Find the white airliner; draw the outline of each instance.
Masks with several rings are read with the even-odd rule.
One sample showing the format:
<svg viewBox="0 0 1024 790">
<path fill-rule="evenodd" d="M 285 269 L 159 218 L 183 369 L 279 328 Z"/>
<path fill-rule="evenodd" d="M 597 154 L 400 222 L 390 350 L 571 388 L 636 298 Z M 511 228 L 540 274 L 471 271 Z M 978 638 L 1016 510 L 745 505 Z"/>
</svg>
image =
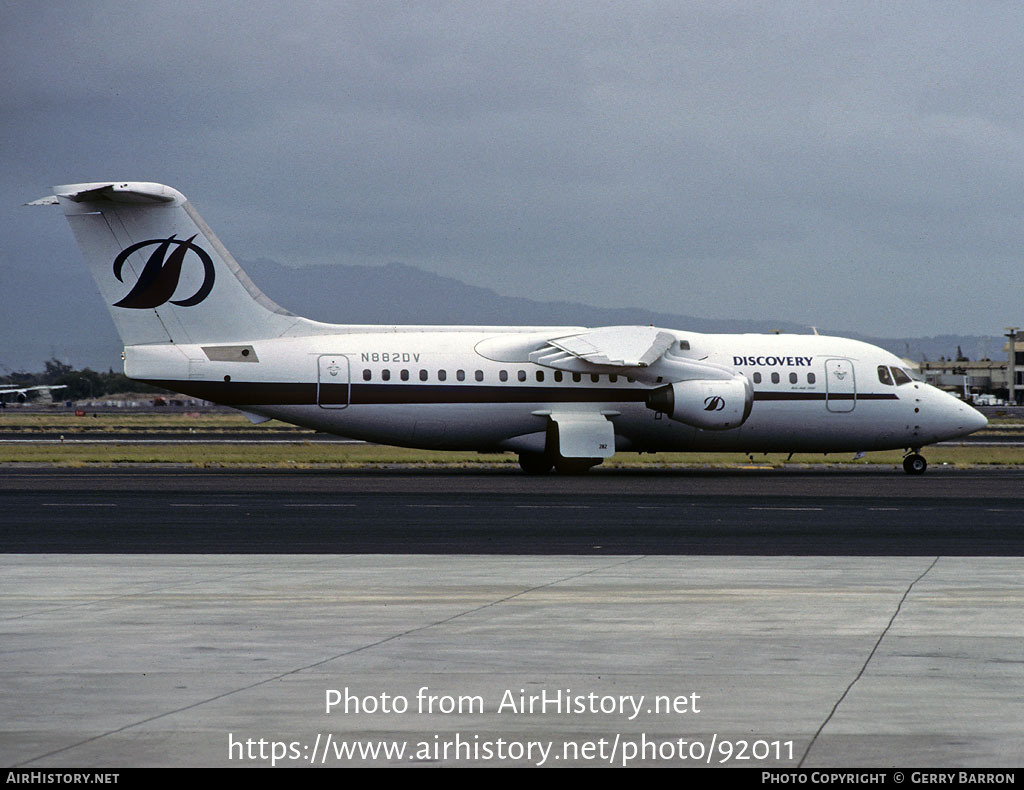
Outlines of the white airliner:
<svg viewBox="0 0 1024 790">
<path fill-rule="evenodd" d="M 67 385 L 40 385 L 24 387 L 19 387 L 15 385 L 0 385 L 0 402 L 5 395 L 15 395 L 19 402 L 25 402 L 28 392 L 37 391 L 44 395 L 48 395 L 53 390 L 62 389 L 67 387 Z"/>
<path fill-rule="evenodd" d="M 29 205 L 61 205 L 123 339 L 125 374 L 131 378 L 240 409 L 256 422 L 271 418 L 367 441 L 420 448 L 516 452 L 525 472 L 581 472 L 620 451 L 853 452 L 906 448 L 904 467 L 910 474 L 926 471 L 921 446 L 970 434 L 986 425 L 986 417 L 948 394 L 910 378 L 899 358 L 880 348 L 855 340 L 815 335 L 705 334 L 647 326 L 557 327 L 335 325 L 305 319 L 280 308 L 255 286 L 182 194 L 169 186 L 140 182 L 104 182 L 57 186 L 54 195 Z"/>
</svg>

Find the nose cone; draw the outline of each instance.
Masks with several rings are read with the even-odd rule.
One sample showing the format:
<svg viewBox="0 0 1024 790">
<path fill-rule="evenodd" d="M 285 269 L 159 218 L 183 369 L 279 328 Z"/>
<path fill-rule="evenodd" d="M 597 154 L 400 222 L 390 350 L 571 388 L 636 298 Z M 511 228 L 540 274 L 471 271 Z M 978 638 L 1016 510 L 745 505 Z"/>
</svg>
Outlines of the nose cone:
<svg viewBox="0 0 1024 790">
<path fill-rule="evenodd" d="M 967 424 L 967 433 L 972 433 L 986 427 L 988 423 L 987 419 L 981 412 L 966 404 L 963 404 L 969 413 L 964 417 Z"/>
<path fill-rule="evenodd" d="M 985 427 L 988 423 L 987 418 L 977 410 L 968 404 L 946 393 L 935 392 L 941 396 L 940 412 L 941 410 L 942 432 L 946 438 L 955 438 L 969 435 Z"/>
</svg>

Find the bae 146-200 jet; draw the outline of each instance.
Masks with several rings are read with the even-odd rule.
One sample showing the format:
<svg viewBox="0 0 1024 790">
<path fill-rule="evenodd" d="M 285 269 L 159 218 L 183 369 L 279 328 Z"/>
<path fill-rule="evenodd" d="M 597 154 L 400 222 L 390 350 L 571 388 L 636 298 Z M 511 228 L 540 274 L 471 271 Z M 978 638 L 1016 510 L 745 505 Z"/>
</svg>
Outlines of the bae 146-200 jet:
<svg viewBox="0 0 1024 790">
<path fill-rule="evenodd" d="M 55 194 L 29 204 L 61 206 L 124 342 L 124 370 L 133 379 L 237 408 L 257 422 L 270 418 L 370 442 L 421 448 L 516 452 L 526 473 L 581 472 L 620 451 L 853 452 L 904 449 L 907 473 L 925 472 L 922 446 L 971 434 L 987 424 L 978 410 L 935 388 L 911 378 L 898 356 L 857 340 L 814 335 L 706 334 L 648 326 L 566 327 L 359 325 L 320 323 L 290 313 L 262 294 L 182 194 L 165 185 L 140 182 L 102 182 L 55 186 Z"/>
</svg>

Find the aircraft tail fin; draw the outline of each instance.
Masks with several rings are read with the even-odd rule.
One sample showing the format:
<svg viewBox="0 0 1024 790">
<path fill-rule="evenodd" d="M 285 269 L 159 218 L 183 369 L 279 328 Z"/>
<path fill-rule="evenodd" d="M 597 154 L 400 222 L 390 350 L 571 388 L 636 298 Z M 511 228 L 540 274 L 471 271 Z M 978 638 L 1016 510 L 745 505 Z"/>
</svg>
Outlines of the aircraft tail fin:
<svg viewBox="0 0 1024 790">
<path fill-rule="evenodd" d="M 61 205 L 125 345 L 160 343 L 198 343 L 279 337 L 302 319 L 278 306 L 257 288 L 182 194 L 164 185 L 140 182 L 104 182 L 56 186 L 54 195 L 29 205 Z"/>
</svg>

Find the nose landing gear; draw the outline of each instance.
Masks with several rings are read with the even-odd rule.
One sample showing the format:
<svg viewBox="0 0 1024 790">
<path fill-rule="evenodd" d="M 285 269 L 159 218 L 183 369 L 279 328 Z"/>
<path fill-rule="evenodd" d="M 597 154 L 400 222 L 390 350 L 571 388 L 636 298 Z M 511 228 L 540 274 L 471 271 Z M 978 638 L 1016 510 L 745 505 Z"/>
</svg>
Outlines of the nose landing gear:
<svg viewBox="0 0 1024 790">
<path fill-rule="evenodd" d="M 904 471 L 909 474 L 923 474 L 927 469 L 927 461 L 915 448 L 903 458 L 903 464 Z"/>
</svg>

